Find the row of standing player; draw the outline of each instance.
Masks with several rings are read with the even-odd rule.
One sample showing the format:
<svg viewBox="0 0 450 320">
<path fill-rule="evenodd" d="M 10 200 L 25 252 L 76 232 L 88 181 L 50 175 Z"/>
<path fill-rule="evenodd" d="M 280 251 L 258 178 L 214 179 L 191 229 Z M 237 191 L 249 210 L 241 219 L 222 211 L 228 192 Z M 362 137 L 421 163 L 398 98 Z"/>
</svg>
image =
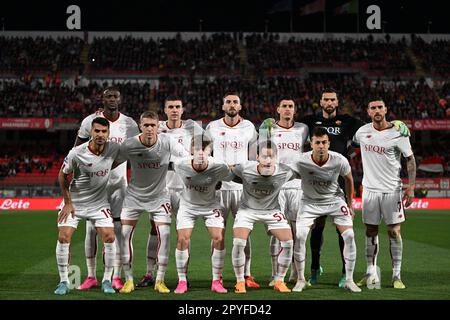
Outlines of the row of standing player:
<svg viewBox="0 0 450 320">
<path fill-rule="evenodd" d="M 238 116 L 241 107 L 239 97 L 235 94 L 227 94 L 224 98 L 224 105 L 225 117 L 210 124 L 207 129 L 211 137 L 215 137 L 213 147 L 215 157 L 219 157 L 229 164 L 242 163 L 248 160 L 248 155 L 253 153 L 247 149 L 256 139 L 256 132 L 252 124 Z M 84 120 L 79 133 L 78 144 L 82 138 L 89 138 L 89 129 L 90 123 L 95 116 L 101 115 L 110 120 L 112 126 L 110 140 L 120 143 L 127 137 L 134 136 L 137 132 L 137 126 L 132 119 L 119 113 L 120 94 L 117 90 L 109 89 L 104 92 L 104 109 L 103 113 L 90 116 Z M 300 151 L 308 135 L 308 128 L 302 123 L 294 123 L 295 106 L 292 100 L 285 99 L 281 101 L 277 110 L 280 115 L 280 119 L 277 126 L 281 131 L 271 137 L 274 139 L 279 138 L 278 148 L 293 152 L 293 156 Z M 161 255 L 162 250 L 158 250 L 157 258 L 153 247 L 168 248 L 168 244 L 163 246 L 162 238 L 168 237 L 168 221 L 157 221 L 156 224 L 156 229 L 159 235 L 159 241 L 150 235 L 148 247 L 148 263 L 147 274 L 138 285 L 144 286 L 148 285 L 153 281 L 152 276 L 153 266 L 158 259 L 158 269 L 163 265 L 163 269 L 158 271 L 155 288 L 160 292 L 169 292 L 164 284 L 163 277 L 167 263 L 167 253 Z M 190 140 L 187 135 L 192 134 L 195 123 L 191 121 L 181 121 L 182 107 L 180 100 L 168 98 L 165 104 L 165 111 L 168 117 L 168 121 L 159 123 L 161 132 L 171 132 L 177 134 L 178 141 L 182 143 Z M 331 132 L 347 139 L 352 135 L 351 130 L 357 129 L 358 124 L 355 119 L 345 115 L 341 118 L 336 116 L 337 98 L 336 93 L 329 90 L 322 95 L 321 104 L 323 108 L 323 119 L 334 118 L 336 127 Z M 96 246 L 95 229 L 89 222 L 87 225 L 86 252 L 89 276 L 80 288 L 87 289 L 97 284 L 95 277 L 95 251 Z M 242 190 L 241 185 L 230 182 L 224 182 L 222 188 L 222 204 L 225 208 L 225 213 L 229 212 L 228 207 L 235 214 L 237 210 Z M 123 198 L 124 186 L 126 179 L 123 174 L 119 179 L 110 179 L 108 186 L 108 194 L 112 205 L 113 213 L 118 211 L 120 216 L 121 210 L 114 210 L 114 203 L 120 203 Z M 136 220 L 122 218 L 122 232 L 117 229 L 116 234 L 125 236 L 130 244 Z M 259 287 L 250 274 L 250 254 L 246 254 L 246 285 L 252 287 Z M 115 259 L 115 275 L 112 286 L 120 290 L 120 254 Z M 176 182 L 177 176 L 172 174 L 168 181 L 168 186 L 172 190 L 171 194 L 175 195 L 183 183 Z M 271 246 L 274 270 L 277 270 L 276 256 L 279 251 L 276 241 L 272 241 Z M 284 188 L 285 197 L 292 197 L 292 191 L 298 190 L 295 183 L 290 186 L 288 182 Z M 282 211 L 289 212 L 295 212 L 299 209 L 288 210 L 288 204 L 299 203 L 294 201 L 279 201 L 285 206 Z M 324 124 L 310 117 L 302 120 L 311 126 Z M 291 158 L 288 154 L 280 152 L 280 162 L 286 162 Z M 220 241 L 213 242 L 213 250 L 220 251 Z M 132 280 L 130 273 L 131 266 L 126 266 L 125 270 L 127 274 L 127 280 Z M 116 218 L 115 227 L 120 229 L 120 219 Z M 176 203 L 172 200 L 166 203 L 165 211 L 169 209 L 170 203 Z M 220 252 L 218 260 L 223 260 L 224 252 Z M 137 212 L 132 212 L 130 216 L 136 217 Z M 179 233 L 179 241 L 185 237 Z M 122 288 L 125 293 L 131 289 Z M 180 256 L 179 251 L 177 247 L 177 256 Z M 295 213 L 292 220 L 295 220 Z"/>
</svg>

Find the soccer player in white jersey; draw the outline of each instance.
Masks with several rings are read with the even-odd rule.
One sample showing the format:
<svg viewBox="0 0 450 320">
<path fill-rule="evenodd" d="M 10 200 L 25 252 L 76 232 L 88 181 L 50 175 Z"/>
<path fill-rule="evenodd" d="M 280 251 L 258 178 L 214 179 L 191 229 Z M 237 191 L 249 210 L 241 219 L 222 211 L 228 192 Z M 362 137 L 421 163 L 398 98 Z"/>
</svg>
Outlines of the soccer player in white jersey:
<svg viewBox="0 0 450 320">
<path fill-rule="evenodd" d="M 257 161 L 251 161 L 231 167 L 234 174 L 243 180 L 243 193 L 242 200 L 233 225 L 233 239 L 232 262 L 236 278 L 235 293 L 246 293 L 246 284 L 244 276 L 244 270 L 245 260 L 244 249 L 255 222 L 263 222 L 267 227 L 268 231 L 280 240 L 281 248 L 278 254 L 278 269 L 275 279 L 274 290 L 285 293 L 291 291 L 283 281 L 292 259 L 293 243 L 292 233 L 286 217 L 280 208 L 278 198 L 281 187 L 294 176 L 292 170 L 284 164 L 277 164 L 277 147 L 269 140 L 261 142 L 258 147 Z"/>
<path fill-rule="evenodd" d="M 58 295 L 64 295 L 69 293 L 68 271 L 70 258 L 70 245 L 71 239 L 81 219 L 87 219 L 91 220 L 101 237 L 105 248 L 104 255 L 105 265 L 104 276 L 102 282 L 102 292 L 107 293 L 115 293 L 111 281 L 116 250 L 114 243 L 115 237 L 112 217 L 107 195 L 107 182 L 111 173 L 111 168 L 119 153 L 119 145 L 113 142 L 108 142 L 109 130 L 109 123 L 106 119 L 98 117 L 91 122 L 91 140 L 79 146 L 73 148 L 65 159 L 59 174 L 58 178 L 64 199 L 58 218 L 58 227 L 59 231 L 56 249 L 56 257 L 60 278 L 60 282 L 54 293 Z M 74 175 L 69 187 L 69 174 Z"/>
<path fill-rule="evenodd" d="M 303 147 L 309 138 L 309 130 L 307 125 L 293 120 L 295 119 L 296 108 L 294 100 L 290 98 L 283 98 L 279 103 L 277 110 L 280 118 L 270 128 L 260 127 L 259 134 L 260 142 L 266 134 L 277 146 L 279 162 L 286 164 L 295 163 L 299 158 L 303 151 Z M 302 195 L 301 184 L 301 179 L 294 179 L 284 184 L 280 192 L 279 201 L 281 210 L 285 215 L 290 225 L 294 240 L 295 241 L 296 222 L 297 214 L 300 208 Z M 272 280 L 268 286 L 273 286 L 278 267 L 278 254 L 280 250 L 280 243 L 275 236 L 270 236 L 270 252 L 272 259 Z M 297 273 L 295 269 L 295 264 L 291 264 L 291 272 L 289 280 L 297 280 Z"/>
<path fill-rule="evenodd" d="M 109 87 L 103 91 L 103 111 L 92 114 L 87 117 L 82 121 L 75 144 L 76 146 L 90 139 L 91 125 L 92 120 L 96 117 L 103 117 L 109 121 L 110 127 L 110 131 L 109 140 L 120 144 L 126 139 L 139 134 L 139 130 L 135 121 L 131 118 L 119 112 L 121 100 L 120 91 L 114 87 Z M 122 202 L 125 195 L 125 191 L 127 184 L 127 164 L 123 163 L 112 171 L 107 185 L 108 200 L 110 204 L 113 217 L 116 237 L 116 257 L 114 261 L 113 286 L 116 289 L 122 289 L 123 283 L 120 276 L 121 272 L 120 250 L 121 244 L 121 227 L 120 216 L 122 208 Z M 85 251 L 88 276 L 80 286 L 78 290 L 86 290 L 98 285 L 96 277 L 96 268 L 97 236 L 96 229 L 91 221 L 87 219 L 86 224 Z"/>
<path fill-rule="evenodd" d="M 120 293 L 131 293 L 134 289 L 134 284 L 132 267 L 133 257 L 132 241 L 135 227 L 141 214 L 147 212 L 151 215 L 156 227 L 158 235 L 158 244 L 157 261 L 158 269 L 154 289 L 160 293 L 169 293 L 170 291 L 165 284 L 164 279 L 169 257 L 171 213 L 170 197 L 166 187 L 166 176 L 170 162 L 179 157 L 190 155 L 181 145 L 166 135 L 158 135 L 159 118 L 156 112 L 146 111 L 140 116 L 140 124 L 141 134 L 126 140 L 120 147 L 120 161 L 126 160 L 130 161 L 132 173 L 131 181 L 127 188 L 121 215 L 123 243 L 121 248 L 123 268 L 126 277 L 126 281 Z"/>
<path fill-rule="evenodd" d="M 175 293 L 180 294 L 188 292 L 187 275 L 188 262 L 190 257 L 190 240 L 195 222 L 199 217 L 203 219 L 213 242 L 213 248 L 211 253 L 212 277 L 211 291 L 218 293 L 227 293 L 221 280 L 225 256 L 225 247 L 223 237 L 224 220 L 219 195 L 216 196 L 216 183 L 225 179 L 231 180 L 233 176 L 225 162 L 217 160 L 209 156 L 212 148 L 212 141 L 205 135 L 196 135 L 192 140 L 191 146 L 192 150 L 192 157 L 185 158 L 175 163 L 174 170 L 181 179 L 185 187 L 181 194 L 179 211 L 177 215 L 177 247 L 175 253 L 178 276 L 178 283 Z"/>
<path fill-rule="evenodd" d="M 159 133 L 169 135 L 180 144 L 189 152 L 191 140 L 194 134 L 200 134 L 204 131 L 202 127 L 194 121 L 190 119 L 186 120 L 182 120 L 183 108 L 182 100 L 178 97 L 174 96 L 168 96 L 165 101 L 164 106 L 164 111 L 168 120 L 159 122 Z M 136 286 L 139 287 L 145 287 L 150 286 L 154 283 L 153 270 L 156 264 L 157 238 L 156 229 L 152 220 L 151 222 L 152 226 L 147 243 L 147 271 Z M 179 195 L 183 188 L 183 182 L 174 171 L 169 170 L 166 177 L 167 181 L 167 186 L 171 199 L 172 213 L 177 214 L 180 199 Z"/>
<path fill-rule="evenodd" d="M 392 284 L 395 289 L 405 289 L 400 274 L 401 270 L 403 245 L 400 230 L 400 224 L 405 221 L 404 206 L 408 207 L 413 201 L 416 175 L 416 165 L 415 160 L 408 137 L 401 136 L 391 123 L 386 120 L 387 109 L 382 99 L 376 98 L 369 102 L 367 112 L 373 122 L 361 127 L 354 136 L 354 143 L 360 144 L 363 168 L 363 188 L 362 201 L 363 221 L 366 226 L 366 238 L 365 245 L 367 268 L 366 275 L 357 285 L 367 285 L 368 289 L 380 288 L 380 280 L 377 271 L 377 256 L 379 252 L 378 227 L 382 218 L 386 224 L 390 243 L 390 250 L 393 269 Z M 402 199 L 402 181 L 400 177 L 401 164 L 400 160 L 402 155 L 406 160 L 409 183 Z"/>
<path fill-rule="evenodd" d="M 298 279 L 293 291 L 301 293 L 307 284 L 304 274 L 306 251 L 306 241 L 312 225 L 317 217 L 327 215 L 332 217 L 334 223 L 344 239 L 344 248 L 343 252 L 345 261 L 346 277 L 345 288 L 353 292 L 358 292 L 362 290 L 353 282 L 353 275 L 356 257 L 356 246 L 353 228 L 353 221 L 352 196 L 354 192 L 353 179 L 349 162 L 344 156 L 336 152 L 329 151 L 330 141 L 327 129 L 320 127 L 315 127 L 311 135 L 311 143 L 312 151 L 303 153 L 298 162 L 290 166 L 301 177 L 303 193 L 302 204 L 297 219 L 296 243 L 294 250 L 294 258 L 298 272 Z M 340 175 L 344 178 L 346 193 L 339 187 L 338 179 Z"/>
<path fill-rule="evenodd" d="M 257 133 L 253 124 L 249 121 L 242 118 L 238 113 L 242 108 L 238 93 L 231 92 L 224 94 L 222 110 L 224 111 L 224 117 L 214 121 L 210 122 L 206 128 L 206 131 L 213 140 L 213 157 L 230 165 L 234 165 L 247 162 L 250 159 L 254 160 L 256 156 L 257 138 Z M 225 226 L 230 211 L 234 217 L 239 207 L 242 191 L 242 184 L 231 181 L 222 183 L 220 194 L 224 212 Z M 251 275 L 251 245 L 249 238 L 245 250 L 245 279 L 247 287 L 255 288 L 259 288 L 260 286 Z"/>
</svg>

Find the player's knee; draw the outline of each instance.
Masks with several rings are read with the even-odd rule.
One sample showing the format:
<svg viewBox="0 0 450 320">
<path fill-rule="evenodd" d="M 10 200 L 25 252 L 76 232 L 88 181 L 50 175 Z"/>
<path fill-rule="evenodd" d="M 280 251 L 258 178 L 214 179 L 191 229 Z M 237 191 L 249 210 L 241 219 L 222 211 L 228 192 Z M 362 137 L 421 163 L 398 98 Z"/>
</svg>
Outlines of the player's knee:
<svg viewBox="0 0 450 320">
<path fill-rule="evenodd" d="M 376 237 L 378 234 L 378 226 L 374 225 L 366 225 L 366 236 L 369 237 Z"/>
<path fill-rule="evenodd" d="M 182 235 L 180 236 L 178 236 L 178 240 L 177 241 L 179 246 L 183 248 L 185 248 L 189 247 L 189 244 L 190 238 L 186 236 Z"/>
<path fill-rule="evenodd" d="M 398 228 L 388 228 L 388 233 L 389 237 L 395 239 L 400 237 L 400 229 Z"/>
<path fill-rule="evenodd" d="M 59 233 L 58 237 L 58 241 L 61 243 L 70 243 L 70 239 L 71 240 L 69 235 L 65 233 Z"/>
<path fill-rule="evenodd" d="M 113 243 L 115 240 L 115 236 L 114 232 L 108 232 L 103 235 L 103 242 L 106 243 Z"/>
</svg>

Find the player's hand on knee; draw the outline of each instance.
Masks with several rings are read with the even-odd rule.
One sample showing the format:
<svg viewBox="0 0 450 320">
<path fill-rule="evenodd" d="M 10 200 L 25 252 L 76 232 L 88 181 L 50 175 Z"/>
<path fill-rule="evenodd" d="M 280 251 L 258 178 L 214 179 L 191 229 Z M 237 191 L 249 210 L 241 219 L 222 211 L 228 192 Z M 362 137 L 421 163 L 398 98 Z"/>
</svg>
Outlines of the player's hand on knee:
<svg viewBox="0 0 450 320">
<path fill-rule="evenodd" d="M 64 223 L 66 222 L 69 215 L 72 215 L 73 218 L 75 210 L 72 204 L 65 204 L 63 208 L 61 210 L 59 215 L 58 216 L 58 223 Z"/>
</svg>

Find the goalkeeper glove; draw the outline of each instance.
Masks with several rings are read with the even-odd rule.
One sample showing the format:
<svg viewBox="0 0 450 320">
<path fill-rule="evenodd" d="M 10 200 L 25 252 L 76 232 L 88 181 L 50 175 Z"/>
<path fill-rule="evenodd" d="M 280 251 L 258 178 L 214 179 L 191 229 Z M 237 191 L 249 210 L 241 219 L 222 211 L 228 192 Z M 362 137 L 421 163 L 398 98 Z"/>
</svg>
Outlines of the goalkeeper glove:
<svg viewBox="0 0 450 320">
<path fill-rule="evenodd" d="M 260 126 L 259 129 L 260 135 L 262 132 L 266 132 L 269 137 L 271 136 L 272 130 L 274 128 L 276 120 L 272 118 L 268 118 L 267 120 L 266 118 Z"/>
<path fill-rule="evenodd" d="M 410 135 L 410 131 L 407 125 L 403 122 L 399 120 L 393 120 L 395 121 L 391 121 L 391 122 L 394 126 L 397 131 L 399 131 L 400 134 L 405 137 L 409 137 Z"/>
</svg>

